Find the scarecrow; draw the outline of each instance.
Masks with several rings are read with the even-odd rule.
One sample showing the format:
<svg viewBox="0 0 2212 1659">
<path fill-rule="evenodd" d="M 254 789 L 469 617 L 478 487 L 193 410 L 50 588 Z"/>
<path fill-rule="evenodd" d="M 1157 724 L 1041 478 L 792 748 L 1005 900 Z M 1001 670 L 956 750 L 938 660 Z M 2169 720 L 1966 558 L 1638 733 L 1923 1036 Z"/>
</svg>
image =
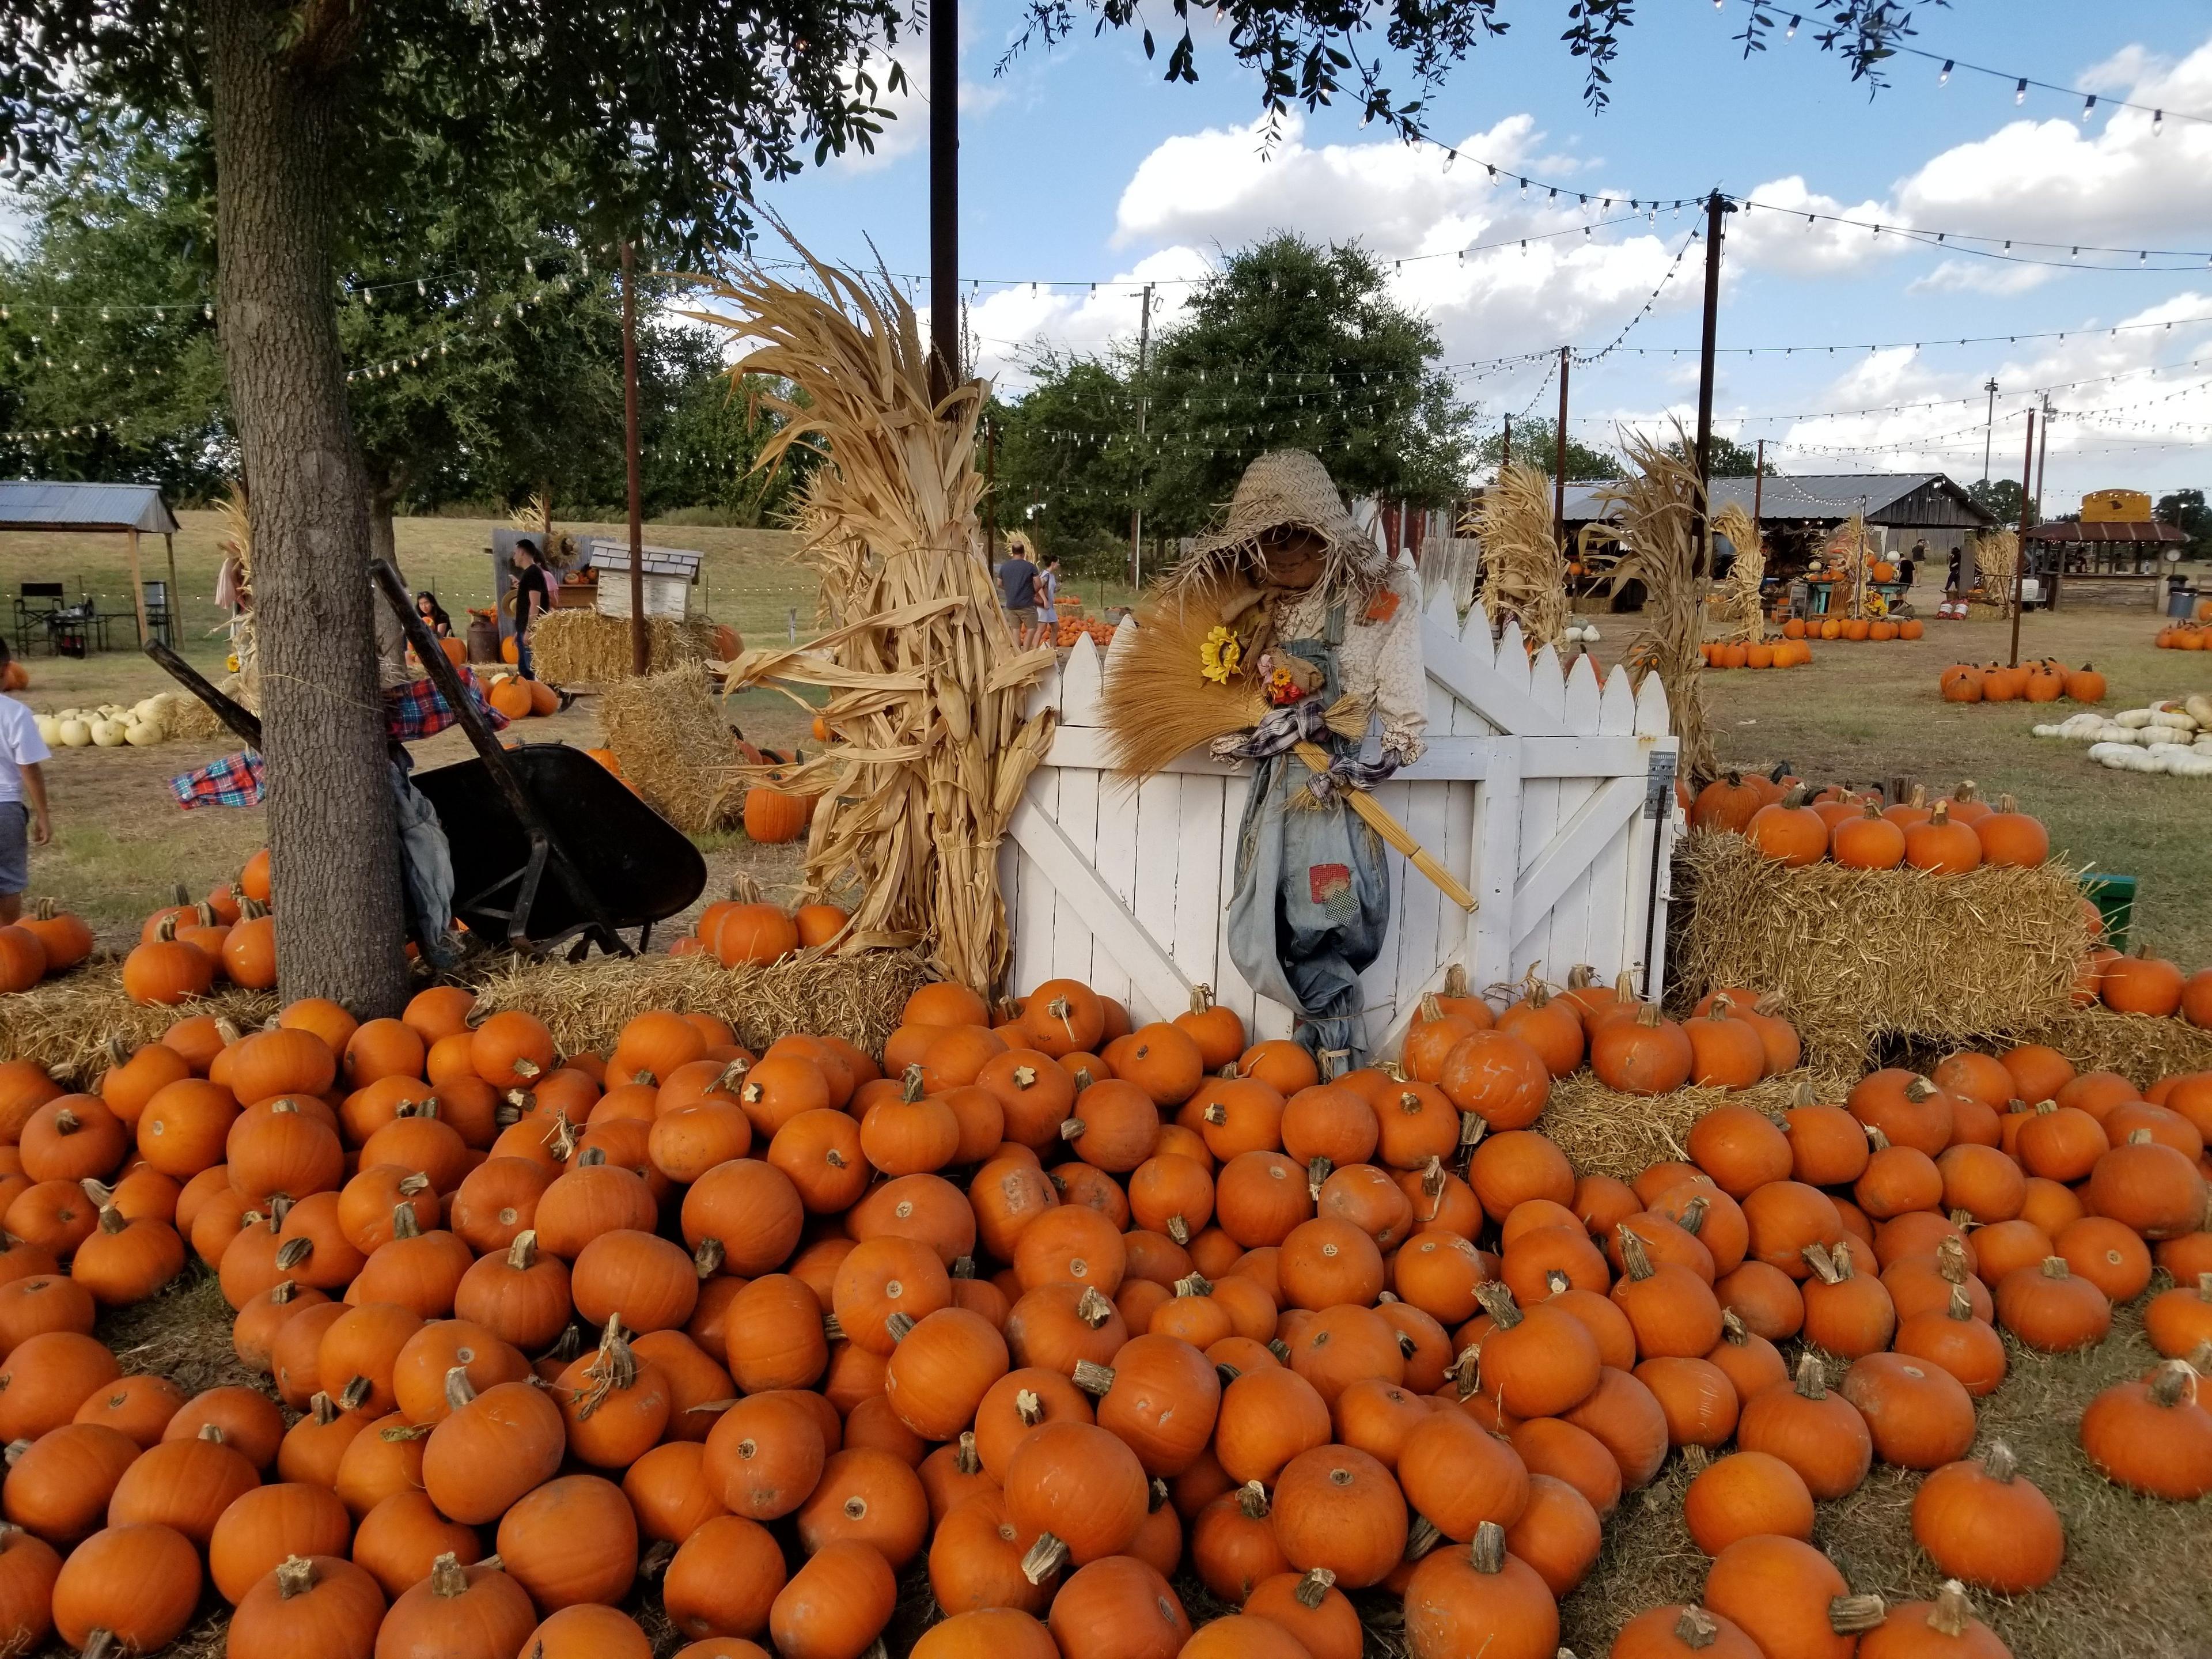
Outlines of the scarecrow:
<svg viewBox="0 0 2212 1659">
<path fill-rule="evenodd" d="M 1251 783 L 1239 832 L 1227 931 L 1231 957 L 1254 989 L 1297 1012 L 1297 1036 L 1329 1077 L 1362 1059 L 1358 974 L 1381 954 L 1390 902 L 1385 841 L 1413 856 L 1419 850 L 1366 793 L 1420 755 L 1425 720 L 1418 579 L 1409 564 L 1391 561 L 1353 520 L 1323 465 L 1310 453 L 1283 450 L 1263 453 L 1243 474 L 1220 528 L 1201 539 L 1159 585 L 1105 686 L 1106 718 L 1118 768 L 1146 775 L 1201 742 L 1218 758 L 1253 762 Z M 1433 876 L 1435 862 L 1421 853 L 1416 861 Z"/>
</svg>

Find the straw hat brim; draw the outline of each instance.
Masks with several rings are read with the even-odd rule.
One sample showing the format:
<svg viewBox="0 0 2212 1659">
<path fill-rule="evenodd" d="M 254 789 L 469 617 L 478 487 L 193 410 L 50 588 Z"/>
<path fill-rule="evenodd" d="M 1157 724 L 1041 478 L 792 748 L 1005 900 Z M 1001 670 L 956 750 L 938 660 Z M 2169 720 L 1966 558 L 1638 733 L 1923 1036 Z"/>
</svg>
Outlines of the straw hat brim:
<svg viewBox="0 0 2212 1659">
<path fill-rule="evenodd" d="M 1325 544 L 1323 586 L 1373 586 L 1385 577 L 1388 562 L 1372 538 L 1357 524 L 1322 462 L 1304 450 L 1278 450 L 1264 453 L 1247 468 L 1219 526 L 1196 539 L 1190 552 L 1169 573 L 1164 584 L 1173 589 L 1231 579 L 1254 580 L 1259 576 L 1266 538 L 1285 529 L 1305 530 Z"/>
</svg>

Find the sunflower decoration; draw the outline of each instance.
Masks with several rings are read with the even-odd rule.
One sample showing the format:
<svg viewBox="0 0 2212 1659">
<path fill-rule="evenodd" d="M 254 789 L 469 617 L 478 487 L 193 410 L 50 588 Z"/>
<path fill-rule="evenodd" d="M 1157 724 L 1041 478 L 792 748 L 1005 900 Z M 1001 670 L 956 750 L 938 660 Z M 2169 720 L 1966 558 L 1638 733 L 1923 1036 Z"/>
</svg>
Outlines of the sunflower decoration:
<svg viewBox="0 0 2212 1659">
<path fill-rule="evenodd" d="M 1214 684 L 1226 685 L 1241 670 L 1243 651 L 1243 644 L 1232 629 L 1225 626 L 1215 625 L 1206 635 L 1200 647 L 1202 678 Z"/>
</svg>

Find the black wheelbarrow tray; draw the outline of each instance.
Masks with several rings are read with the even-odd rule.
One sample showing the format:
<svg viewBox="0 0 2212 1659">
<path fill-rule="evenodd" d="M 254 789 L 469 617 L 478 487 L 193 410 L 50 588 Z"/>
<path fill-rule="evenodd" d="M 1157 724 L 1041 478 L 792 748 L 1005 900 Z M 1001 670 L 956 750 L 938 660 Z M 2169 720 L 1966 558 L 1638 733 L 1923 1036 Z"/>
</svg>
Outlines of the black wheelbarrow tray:
<svg viewBox="0 0 2212 1659">
<path fill-rule="evenodd" d="M 631 954 L 618 929 L 638 927 L 637 950 L 646 949 L 653 923 L 684 911 L 706 887 L 707 865 L 695 844 L 592 757 L 561 742 L 502 747 L 436 639 L 416 613 L 396 568 L 380 560 L 371 571 L 385 599 L 402 621 L 419 661 L 472 742 L 477 757 L 414 773 L 411 781 L 436 811 L 453 866 L 455 916 L 483 941 L 540 952 L 574 939 L 578 957 L 593 942 L 611 954 Z M 258 749 L 260 722 L 158 641 L 149 641 L 146 650 L 245 741 Z"/>
</svg>

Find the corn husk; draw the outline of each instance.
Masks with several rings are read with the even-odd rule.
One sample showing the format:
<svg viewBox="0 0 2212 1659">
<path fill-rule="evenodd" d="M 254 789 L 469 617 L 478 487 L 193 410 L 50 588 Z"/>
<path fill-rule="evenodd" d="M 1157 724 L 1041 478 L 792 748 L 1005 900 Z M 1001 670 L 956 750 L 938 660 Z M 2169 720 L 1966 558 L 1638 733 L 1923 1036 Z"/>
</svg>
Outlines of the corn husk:
<svg viewBox="0 0 2212 1659">
<path fill-rule="evenodd" d="M 1535 469 L 1510 463 L 1485 492 L 1462 525 L 1463 532 L 1481 542 L 1479 598 L 1493 623 L 1502 629 L 1508 620 L 1518 621 L 1524 639 L 1533 647 L 1561 643 L 1569 619 L 1566 553 L 1555 528 L 1552 480 Z"/>
<path fill-rule="evenodd" d="M 1626 434 L 1621 445 L 1630 464 L 1627 475 L 1600 493 L 1598 519 L 1582 532 L 1579 554 L 1585 568 L 1609 574 L 1613 592 L 1631 580 L 1641 582 L 1646 593 L 1638 630 L 1626 655 L 1632 672 L 1658 672 L 1667 693 L 1685 773 L 1694 781 L 1709 780 L 1717 770 L 1704 699 L 1702 653 L 1702 578 L 1698 574 L 1695 526 L 1699 491 L 1696 465 L 1691 444 L 1677 422 L 1671 441 L 1662 444 L 1638 431 Z"/>
<path fill-rule="evenodd" d="M 734 387 L 757 375 L 778 389 L 760 398 L 784 422 L 759 462 L 771 467 L 795 444 L 819 449 L 824 459 L 810 472 L 798 516 L 805 559 L 818 574 L 830 631 L 801 647 L 745 651 L 732 668 L 726 688 L 772 687 L 805 704 L 805 688 L 833 694 L 821 714 L 835 736 L 823 752 L 781 779 L 783 788 L 829 798 L 813 819 L 805 865 L 817 891 L 858 877 L 854 934 L 925 940 L 948 976 L 988 994 L 998 988 L 1011 957 L 997 874 L 998 848 L 1030 775 L 1050 743 L 1054 711 L 1027 712 L 1030 690 L 1055 659 L 1051 647 L 1021 651 L 1005 621 L 976 515 L 984 483 L 976 465 L 975 433 L 986 385 L 970 380 L 936 403 L 915 313 L 890 283 L 829 267 L 800 251 L 817 287 L 803 289 L 748 266 L 731 280 L 702 279 L 702 288 L 736 313 L 696 313 L 699 319 L 732 331 L 751 347 L 731 371 Z"/>
<path fill-rule="evenodd" d="M 605 688 L 601 708 L 605 744 L 615 755 L 623 777 L 651 806 L 680 830 L 697 835 L 733 823 L 743 801 L 733 775 L 734 741 L 704 665 L 693 662 L 665 672 L 611 681 Z"/>
<path fill-rule="evenodd" d="M 1731 501 L 1712 517 L 1711 528 L 1717 534 L 1726 537 L 1736 551 L 1728 578 L 1717 585 L 1711 605 L 1729 641 L 1753 644 L 1765 637 L 1765 620 L 1760 592 L 1766 562 L 1763 539 L 1741 504 Z"/>
</svg>

